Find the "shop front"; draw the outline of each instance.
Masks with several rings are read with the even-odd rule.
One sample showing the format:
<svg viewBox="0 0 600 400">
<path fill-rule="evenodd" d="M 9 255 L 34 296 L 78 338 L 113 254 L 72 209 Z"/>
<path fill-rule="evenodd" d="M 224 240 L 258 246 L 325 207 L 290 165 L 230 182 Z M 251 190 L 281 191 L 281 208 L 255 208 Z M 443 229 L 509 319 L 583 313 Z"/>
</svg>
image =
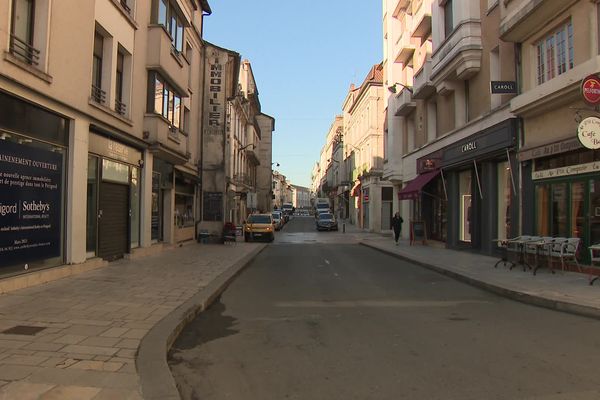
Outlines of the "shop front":
<svg viewBox="0 0 600 400">
<path fill-rule="evenodd" d="M 442 150 L 440 174 L 443 180 L 441 183 L 431 182 L 437 192 L 445 187 L 448 202 L 445 211 L 442 201 L 430 208 L 432 212 L 440 214 L 439 223 L 440 233 L 443 237 L 443 221 L 446 220 L 446 243 L 449 248 L 470 249 L 491 255 L 498 248 L 493 239 L 513 237 L 518 231 L 518 224 L 513 223 L 518 220 L 518 195 L 514 169 L 516 154 L 516 119 L 509 119 L 452 144 Z"/>
<path fill-rule="evenodd" d="M 69 139 L 69 120 L 35 105 L 0 91 L 0 274 L 8 274 L 63 264 L 65 259 L 65 236 L 66 182 L 67 154 Z"/>
<path fill-rule="evenodd" d="M 575 138 L 561 141 L 521 152 L 520 159 L 525 165 L 523 173 L 524 186 L 529 190 L 525 190 L 524 209 L 533 210 L 528 219 L 524 217 L 524 232 L 541 236 L 564 237 L 576 237 L 582 240 L 580 249 L 585 249 L 590 245 L 600 243 L 600 151 L 583 148 Z M 588 252 L 579 250 L 582 261 L 590 261 Z"/>
<path fill-rule="evenodd" d="M 129 145 L 95 132 L 90 132 L 89 143 L 87 186 L 86 251 L 88 258 L 97 257 L 108 260 L 114 260 L 122 257 L 132 249 L 140 246 L 140 199 L 141 195 L 140 188 L 142 157 L 141 151 Z"/>
<path fill-rule="evenodd" d="M 194 210 L 196 210 L 195 202 L 197 178 L 191 174 L 177 170 L 175 170 L 175 238 L 176 242 L 181 242 L 194 239 L 195 231 L 195 215 Z"/>
</svg>

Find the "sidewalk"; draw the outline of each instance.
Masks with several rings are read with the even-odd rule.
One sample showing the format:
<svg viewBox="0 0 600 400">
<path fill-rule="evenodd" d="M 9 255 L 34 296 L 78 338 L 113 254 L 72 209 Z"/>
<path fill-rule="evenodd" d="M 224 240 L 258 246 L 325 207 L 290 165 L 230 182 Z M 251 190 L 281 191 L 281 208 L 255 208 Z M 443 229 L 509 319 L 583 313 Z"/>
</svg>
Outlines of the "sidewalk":
<svg viewBox="0 0 600 400">
<path fill-rule="evenodd" d="M 192 244 L 136 260 L 122 260 L 101 268 L 49 283 L 0 295 L 0 400 L 11 399 L 109 400 L 120 399 L 179 399 L 178 393 L 166 361 L 167 349 L 185 323 L 210 302 L 245 265 L 265 247 L 261 244 L 241 243 L 225 245 L 206 245 Z"/>
<path fill-rule="evenodd" d="M 547 268 L 541 268 L 535 277 L 530 270 L 524 272 L 521 266 L 515 266 L 512 270 L 500 263 L 497 268 L 493 268 L 499 258 L 466 252 L 420 245 L 410 246 L 408 241 L 402 241 L 397 247 L 391 237 L 381 235 L 377 237 L 371 235 L 360 242 L 364 245 L 385 252 L 393 256 L 409 261 L 470 284 L 526 303 L 600 319 L 600 282 L 590 287 L 587 274 L 557 271 L 554 275 Z"/>
</svg>

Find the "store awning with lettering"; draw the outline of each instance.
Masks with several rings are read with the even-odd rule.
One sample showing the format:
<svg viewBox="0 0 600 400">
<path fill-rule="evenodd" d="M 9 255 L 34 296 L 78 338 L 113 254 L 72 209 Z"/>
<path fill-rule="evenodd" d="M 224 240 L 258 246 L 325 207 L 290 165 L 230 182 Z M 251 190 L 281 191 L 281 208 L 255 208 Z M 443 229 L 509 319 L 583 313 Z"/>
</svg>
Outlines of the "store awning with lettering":
<svg viewBox="0 0 600 400">
<path fill-rule="evenodd" d="M 408 200 L 417 199 L 421 192 L 424 186 L 437 176 L 440 172 L 440 170 L 436 170 L 421 174 L 407 184 L 408 185 L 398 192 L 398 200 Z"/>
</svg>

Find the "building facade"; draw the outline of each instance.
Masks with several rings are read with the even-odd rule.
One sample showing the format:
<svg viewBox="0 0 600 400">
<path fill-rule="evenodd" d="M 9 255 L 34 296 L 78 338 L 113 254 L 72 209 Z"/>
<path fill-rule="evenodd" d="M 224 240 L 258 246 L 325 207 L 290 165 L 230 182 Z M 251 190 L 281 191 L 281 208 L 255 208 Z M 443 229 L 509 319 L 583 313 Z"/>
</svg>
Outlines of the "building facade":
<svg viewBox="0 0 600 400">
<path fill-rule="evenodd" d="M 387 96 L 386 158 L 388 167 L 383 175 L 395 182 L 397 205 L 405 221 L 424 224 L 428 238 L 445 242 L 447 247 L 471 249 L 491 254 L 496 249 L 491 239 L 513 237 L 519 230 L 519 192 L 516 186 L 518 175 L 516 163 L 518 122 L 511 113 L 509 103 L 514 94 L 491 93 L 492 82 L 516 80 L 514 45 L 501 40 L 498 33 L 500 25 L 500 2 L 448 0 L 444 2 L 424 1 L 384 1 L 384 38 Z M 404 229 L 403 236 L 409 236 L 411 229 Z"/>
<path fill-rule="evenodd" d="M 194 239 L 201 222 L 215 223 L 213 229 L 220 232 L 224 221 L 225 195 L 208 197 L 207 193 L 225 192 L 225 130 L 227 119 L 227 101 L 236 91 L 240 61 L 238 54 L 205 43 L 201 37 L 203 18 L 212 12 L 206 0 L 159 0 L 146 2 L 130 0 L 62 1 L 58 2 L 11 0 L 0 3 L 0 47 L 4 55 L 0 61 L 0 171 L 2 178 L 0 225 L 8 228 L 0 232 L 0 273 L 18 273 L 27 264 L 28 271 L 65 264 L 93 263 L 160 250 L 163 246 Z M 220 161 L 210 157 L 221 153 Z"/>
</svg>

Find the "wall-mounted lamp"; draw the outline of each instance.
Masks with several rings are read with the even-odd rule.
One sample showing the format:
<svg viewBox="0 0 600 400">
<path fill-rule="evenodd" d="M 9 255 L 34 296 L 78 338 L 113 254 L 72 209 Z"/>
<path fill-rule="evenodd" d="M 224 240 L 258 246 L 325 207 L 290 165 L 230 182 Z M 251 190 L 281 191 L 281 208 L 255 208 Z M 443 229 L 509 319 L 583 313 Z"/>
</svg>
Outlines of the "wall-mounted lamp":
<svg viewBox="0 0 600 400">
<path fill-rule="evenodd" d="M 397 93 L 396 85 L 406 89 L 412 94 L 413 92 L 412 87 L 396 82 L 398 83 L 394 83 L 392 86 L 388 86 L 388 90 L 392 93 Z"/>
<path fill-rule="evenodd" d="M 281 166 L 280 165 L 278 162 L 275 162 L 271 163 L 271 166 L 275 165 L 277 167 Z"/>
<path fill-rule="evenodd" d="M 252 150 L 254 150 L 256 146 L 256 145 L 252 143 L 247 145 L 246 145 L 240 148 L 239 150 L 242 151 L 251 146 L 252 146 Z"/>
</svg>

